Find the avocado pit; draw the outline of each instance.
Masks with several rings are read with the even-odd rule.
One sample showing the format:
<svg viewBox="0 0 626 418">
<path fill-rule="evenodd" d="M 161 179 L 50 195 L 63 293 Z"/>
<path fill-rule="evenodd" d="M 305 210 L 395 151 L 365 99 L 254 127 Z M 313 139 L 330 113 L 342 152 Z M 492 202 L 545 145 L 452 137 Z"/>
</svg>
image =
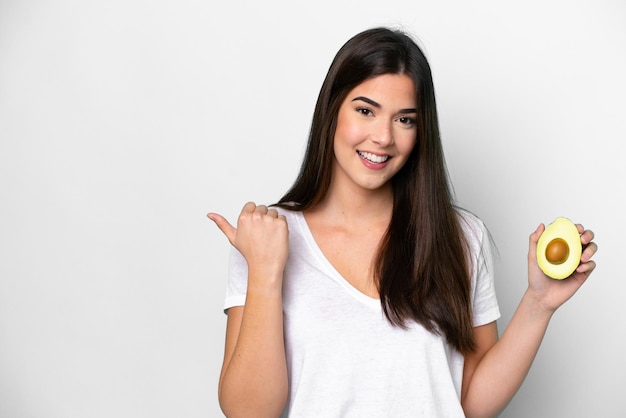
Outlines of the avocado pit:
<svg viewBox="0 0 626 418">
<path fill-rule="evenodd" d="M 569 255 L 569 247 L 567 243 L 564 239 L 560 238 L 556 238 L 547 243 L 545 254 L 546 258 L 550 263 L 555 265 L 559 265 L 563 263 L 568 259 Z"/>
</svg>

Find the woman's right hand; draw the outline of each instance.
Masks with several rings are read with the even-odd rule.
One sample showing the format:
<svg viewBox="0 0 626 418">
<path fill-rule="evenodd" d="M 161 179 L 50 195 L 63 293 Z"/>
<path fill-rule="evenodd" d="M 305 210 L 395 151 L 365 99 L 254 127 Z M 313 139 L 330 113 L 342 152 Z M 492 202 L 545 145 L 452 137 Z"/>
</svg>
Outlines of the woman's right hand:
<svg viewBox="0 0 626 418">
<path fill-rule="evenodd" d="M 284 270 L 288 254 L 288 227 L 285 217 L 274 210 L 248 201 L 240 213 L 235 229 L 223 216 L 213 213 L 207 214 L 246 260 L 248 267 L 248 276 L 245 306 L 234 306 L 228 309 L 224 355 L 218 390 L 220 405 L 226 416 L 279 416 L 285 405 L 288 392 L 288 385 L 283 328 L 282 283 Z"/>
<path fill-rule="evenodd" d="M 230 242 L 244 257 L 248 264 L 248 269 L 258 273 L 250 276 L 271 278 L 282 277 L 288 254 L 288 227 L 285 217 L 281 215 L 274 209 L 269 209 L 263 205 L 257 205 L 253 202 L 248 202 L 244 206 L 239 216 L 236 229 L 222 216 L 215 213 L 208 213 L 208 218 L 214 221 Z"/>
</svg>

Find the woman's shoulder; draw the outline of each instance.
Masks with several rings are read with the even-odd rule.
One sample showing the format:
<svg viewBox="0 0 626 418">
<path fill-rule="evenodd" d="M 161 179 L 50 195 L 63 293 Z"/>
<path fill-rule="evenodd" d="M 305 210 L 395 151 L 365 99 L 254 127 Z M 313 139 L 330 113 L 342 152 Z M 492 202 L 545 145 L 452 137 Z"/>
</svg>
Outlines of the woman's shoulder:
<svg viewBox="0 0 626 418">
<path fill-rule="evenodd" d="M 481 243 L 488 235 L 488 231 L 486 226 L 479 216 L 468 210 L 460 207 L 455 207 L 459 220 L 460 225 L 464 233 L 468 239 L 474 242 Z"/>
<path fill-rule="evenodd" d="M 298 203 L 288 202 L 286 203 L 277 203 L 268 205 L 269 208 L 274 209 L 280 214 L 290 218 L 302 213 Z"/>
</svg>

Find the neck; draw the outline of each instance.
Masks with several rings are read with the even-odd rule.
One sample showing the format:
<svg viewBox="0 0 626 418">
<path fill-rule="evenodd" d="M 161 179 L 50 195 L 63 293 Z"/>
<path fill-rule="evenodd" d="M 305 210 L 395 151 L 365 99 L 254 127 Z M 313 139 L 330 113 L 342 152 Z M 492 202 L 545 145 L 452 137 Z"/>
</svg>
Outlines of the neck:
<svg viewBox="0 0 626 418">
<path fill-rule="evenodd" d="M 383 187 L 373 190 L 369 190 L 356 187 L 350 188 L 341 188 L 332 183 L 324 199 L 313 208 L 309 209 L 310 213 L 323 214 L 325 218 L 333 223 L 336 222 L 344 225 L 351 224 L 370 224 L 373 222 L 383 222 L 388 225 L 393 208 L 393 191 L 390 183 L 385 184 Z"/>
</svg>

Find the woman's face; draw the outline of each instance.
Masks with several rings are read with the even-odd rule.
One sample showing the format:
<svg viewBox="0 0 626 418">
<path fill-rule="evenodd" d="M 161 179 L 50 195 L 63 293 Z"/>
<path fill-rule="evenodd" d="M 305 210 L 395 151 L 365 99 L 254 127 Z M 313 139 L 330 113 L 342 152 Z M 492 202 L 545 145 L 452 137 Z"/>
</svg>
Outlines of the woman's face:
<svg viewBox="0 0 626 418">
<path fill-rule="evenodd" d="M 416 120 L 417 116 L 415 87 L 411 78 L 403 74 L 384 74 L 364 81 L 349 92 L 339 108 L 334 143 L 334 154 L 333 179 L 334 183 L 341 182 L 364 189 L 375 190 L 386 184 L 404 165 L 412 151 L 416 141 L 417 129 Z"/>
</svg>

